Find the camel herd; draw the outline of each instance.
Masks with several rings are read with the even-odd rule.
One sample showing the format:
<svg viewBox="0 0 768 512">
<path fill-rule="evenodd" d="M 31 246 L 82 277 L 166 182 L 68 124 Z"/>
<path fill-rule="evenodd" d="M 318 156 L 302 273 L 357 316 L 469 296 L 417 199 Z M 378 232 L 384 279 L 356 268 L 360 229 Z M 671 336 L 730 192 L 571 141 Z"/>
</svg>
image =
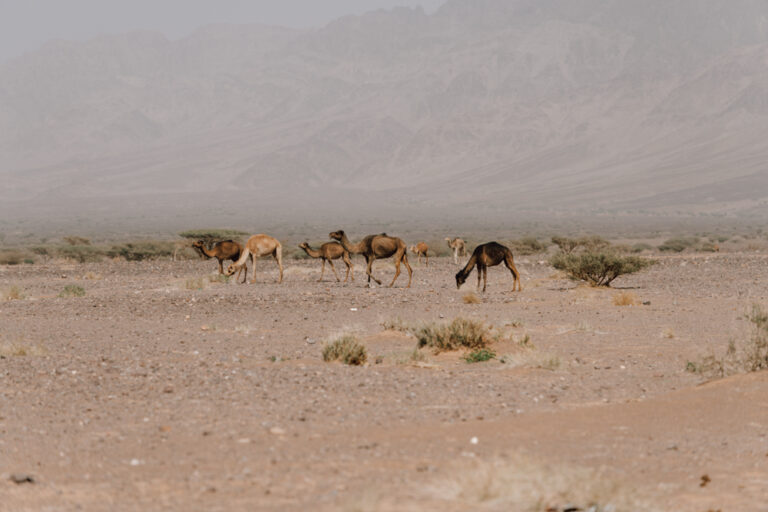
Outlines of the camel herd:
<svg viewBox="0 0 768 512">
<path fill-rule="evenodd" d="M 395 275 L 389 287 L 393 286 L 401 272 L 401 264 L 405 266 L 408 273 L 408 283 L 406 287 L 411 287 L 413 271 L 407 259 L 408 250 L 416 255 L 420 263 L 423 255 L 427 266 L 429 259 L 428 254 L 429 248 L 426 243 L 421 242 L 408 248 L 402 239 L 382 233 L 367 236 L 355 244 L 350 241 L 342 229 L 328 234 L 333 241 L 322 244 L 319 249 L 314 249 L 306 241 L 299 246 L 309 257 L 322 260 L 320 282 L 323 278 L 326 262 L 329 264 L 338 283 L 340 279 L 333 264 L 333 260 L 340 259 L 346 264 L 347 271 L 344 282 L 351 278 L 354 282 L 354 272 L 350 255 L 361 254 L 365 259 L 369 287 L 372 280 L 381 285 L 381 281 L 372 275 L 372 267 L 375 260 L 394 258 L 395 268 Z M 204 258 L 217 258 L 220 274 L 231 276 L 237 273 L 236 281 L 243 273 L 242 284 L 247 280 L 247 262 L 250 258 L 254 276 L 250 282 L 254 283 L 256 278 L 255 261 L 259 257 L 272 256 L 277 263 L 279 270 L 278 284 L 283 282 L 282 245 L 276 238 L 263 234 L 257 234 L 250 237 L 244 246 L 233 240 L 219 241 L 208 248 L 202 239 L 191 244 Z M 460 288 L 475 267 L 477 267 L 478 277 L 477 288 L 480 289 L 481 276 L 483 281 L 482 291 L 485 292 L 487 283 L 487 267 L 499 265 L 503 262 L 514 277 L 513 290 L 522 291 L 519 273 L 515 266 L 511 250 L 505 246 L 496 242 L 489 242 L 476 247 L 467 263 L 456 275 L 457 288 Z M 466 243 L 460 238 L 444 238 L 452 252 L 454 264 L 458 264 L 460 257 L 466 257 Z M 233 262 L 223 271 L 223 262 L 229 260 Z"/>
</svg>

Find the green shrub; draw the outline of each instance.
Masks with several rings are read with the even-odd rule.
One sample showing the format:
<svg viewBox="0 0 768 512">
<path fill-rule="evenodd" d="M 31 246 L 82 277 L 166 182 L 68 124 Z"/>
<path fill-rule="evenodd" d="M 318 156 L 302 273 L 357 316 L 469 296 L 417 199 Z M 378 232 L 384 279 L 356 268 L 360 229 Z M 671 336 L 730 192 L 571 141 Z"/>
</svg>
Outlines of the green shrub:
<svg viewBox="0 0 768 512">
<path fill-rule="evenodd" d="M 612 281 L 622 275 L 629 274 L 639 271 L 653 264 L 653 261 L 635 256 L 621 256 L 611 252 L 584 252 L 576 254 L 569 254 L 559 253 L 551 258 L 550 262 L 554 268 L 564 271 L 570 279 L 586 281 L 594 286 L 609 286 Z"/>
<path fill-rule="evenodd" d="M 488 327 L 481 322 L 456 317 L 451 323 L 431 323 L 423 325 L 413 331 L 418 341 L 418 347 L 432 347 L 436 353 L 443 351 L 455 350 L 461 348 L 478 349 L 485 348 L 496 339 Z"/>
<path fill-rule="evenodd" d="M 645 243 L 637 243 L 631 246 L 631 252 L 638 253 L 645 251 L 648 251 L 653 250 L 653 246 L 649 244 Z"/>
<path fill-rule="evenodd" d="M 495 352 L 487 349 L 479 349 L 468 354 L 463 358 L 467 363 L 471 363 L 484 362 L 495 358 L 496 356 Z"/>
<path fill-rule="evenodd" d="M 534 237 L 525 237 L 518 240 L 513 240 L 510 244 L 512 250 L 515 254 L 524 255 L 529 255 L 541 253 L 547 250 L 548 244 L 540 241 Z"/>
<path fill-rule="evenodd" d="M 60 246 L 56 251 L 56 255 L 63 258 L 75 260 L 80 263 L 88 263 L 101 261 L 104 255 L 104 251 L 96 247 L 88 245 L 70 245 L 68 246 Z"/>
<path fill-rule="evenodd" d="M 557 236 L 553 236 L 551 239 L 553 244 L 554 244 L 559 248 L 561 252 L 568 254 L 572 253 L 580 244 L 580 243 L 577 239 Z"/>
<path fill-rule="evenodd" d="M 141 241 L 127 243 L 120 245 L 113 246 L 105 253 L 110 257 L 121 257 L 128 261 L 139 261 L 150 260 L 165 257 L 169 257 L 174 254 L 175 246 L 173 242 L 161 241 Z"/>
<path fill-rule="evenodd" d="M 322 352 L 323 360 L 327 362 L 340 360 L 342 362 L 349 365 L 363 365 L 367 360 L 367 352 L 364 346 L 357 342 L 356 338 L 351 335 L 345 335 L 340 338 L 332 342 L 325 345 Z"/>
<path fill-rule="evenodd" d="M 91 245 L 91 240 L 87 238 L 78 236 L 66 236 L 61 239 L 68 244 L 73 246 L 82 245 Z"/>
<path fill-rule="evenodd" d="M 12 250 L 4 250 L 0 252 L 0 264 L 7 265 L 17 265 L 23 262 L 26 256 L 20 251 L 11 249 Z"/>
<path fill-rule="evenodd" d="M 595 235 L 586 236 L 579 239 L 579 245 L 584 248 L 585 251 L 590 252 L 598 252 L 606 249 L 611 245 L 608 241 L 599 236 Z"/>
<path fill-rule="evenodd" d="M 82 297 L 86 295 L 86 291 L 83 287 L 76 285 L 66 285 L 63 290 L 59 293 L 59 297 L 63 298 L 74 297 Z"/>
<path fill-rule="evenodd" d="M 688 248 L 691 248 L 698 244 L 699 240 L 697 237 L 682 237 L 678 238 L 672 238 L 667 240 L 657 248 L 663 252 L 681 252 Z"/>
<path fill-rule="evenodd" d="M 190 230 L 179 233 L 179 236 L 183 238 L 198 240 L 202 240 L 208 242 L 242 238 L 249 236 L 249 233 L 237 230 L 229 229 L 197 229 L 195 230 Z"/>
</svg>

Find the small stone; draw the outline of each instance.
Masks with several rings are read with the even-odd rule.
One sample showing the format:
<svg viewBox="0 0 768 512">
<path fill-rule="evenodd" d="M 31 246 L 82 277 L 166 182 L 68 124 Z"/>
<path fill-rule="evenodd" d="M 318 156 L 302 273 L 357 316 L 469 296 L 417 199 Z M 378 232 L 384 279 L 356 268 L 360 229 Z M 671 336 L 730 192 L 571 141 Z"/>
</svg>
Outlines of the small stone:
<svg viewBox="0 0 768 512">
<path fill-rule="evenodd" d="M 479 439 L 477 437 L 473 437 L 470 439 L 470 443 L 474 445 L 477 445 L 479 443 Z"/>
<path fill-rule="evenodd" d="M 35 480 L 33 476 L 28 474 L 22 473 L 15 473 L 10 475 L 9 480 L 16 484 L 25 484 L 27 483 L 34 484 Z"/>
<path fill-rule="evenodd" d="M 269 430 L 270 433 L 274 435 L 285 435 L 286 433 L 287 432 L 283 429 L 279 427 L 271 427 Z"/>
</svg>

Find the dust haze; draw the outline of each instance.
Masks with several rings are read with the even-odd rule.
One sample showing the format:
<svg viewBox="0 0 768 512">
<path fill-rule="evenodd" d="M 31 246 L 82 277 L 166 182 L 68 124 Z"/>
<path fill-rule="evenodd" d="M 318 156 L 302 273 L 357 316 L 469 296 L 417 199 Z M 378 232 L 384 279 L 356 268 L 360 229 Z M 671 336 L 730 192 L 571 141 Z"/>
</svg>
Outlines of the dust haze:
<svg viewBox="0 0 768 512">
<path fill-rule="evenodd" d="M 148 225 L 170 230 L 197 225 L 228 225 L 246 228 L 326 222 L 507 223 L 527 219 L 618 218 L 764 221 L 768 215 L 768 66 L 768 5 L 758 0 L 719 1 L 484 0 L 385 8 L 325 21 L 321 16 L 277 24 L 205 23 L 181 37 L 150 30 L 108 33 L 84 40 L 53 40 L 0 66 L 0 217 L 5 231 Z"/>
</svg>

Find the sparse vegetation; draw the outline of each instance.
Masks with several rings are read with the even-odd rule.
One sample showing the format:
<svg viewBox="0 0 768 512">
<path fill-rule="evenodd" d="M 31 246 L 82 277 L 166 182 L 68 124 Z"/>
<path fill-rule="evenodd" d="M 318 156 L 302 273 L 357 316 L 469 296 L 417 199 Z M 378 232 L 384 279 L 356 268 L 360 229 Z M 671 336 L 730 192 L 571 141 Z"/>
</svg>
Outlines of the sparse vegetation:
<svg viewBox="0 0 768 512">
<path fill-rule="evenodd" d="M 495 358 L 496 356 L 495 352 L 487 349 L 480 349 L 471 352 L 464 356 L 464 360 L 468 363 L 484 362 Z"/>
<path fill-rule="evenodd" d="M 612 296 L 612 301 L 614 305 L 619 306 L 635 306 L 639 304 L 637 297 L 634 293 L 628 292 L 620 292 Z"/>
<path fill-rule="evenodd" d="M 22 263 L 25 259 L 25 255 L 23 252 L 13 249 L 0 251 L 0 264 L 5 265 L 17 265 Z"/>
<path fill-rule="evenodd" d="M 56 249 L 56 256 L 68 259 L 71 259 L 80 263 L 91 263 L 101 261 L 105 255 L 104 251 L 96 247 L 89 245 L 70 245 L 68 246 L 61 246 Z"/>
<path fill-rule="evenodd" d="M 514 240 L 510 242 L 510 248 L 515 254 L 524 255 L 529 255 L 541 253 L 546 251 L 548 247 L 547 243 L 541 241 L 534 237 L 528 236 L 530 237 L 524 237 L 518 240 Z"/>
<path fill-rule="evenodd" d="M 21 300 L 25 297 L 22 291 L 17 285 L 13 285 L 5 290 L 3 292 L 2 296 L 4 300 Z"/>
<path fill-rule="evenodd" d="M 557 246 L 562 253 L 568 254 L 572 253 L 580 244 L 579 240 L 573 238 L 554 236 L 551 239 L 553 244 Z"/>
<path fill-rule="evenodd" d="M 86 292 L 84 288 L 78 285 L 74 285 L 66 285 L 62 291 L 57 295 L 61 298 L 78 297 L 82 297 L 86 295 Z"/>
<path fill-rule="evenodd" d="M 61 239 L 66 243 L 73 246 L 84 245 L 91 245 L 91 240 L 88 238 L 77 236 L 66 236 Z"/>
<path fill-rule="evenodd" d="M 224 240 L 241 238 L 249 236 L 251 234 L 239 230 L 229 229 L 198 229 L 185 231 L 177 234 L 181 237 L 189 239 L 199 240 L 203 240 L 207 243 Z"/>
<path fill-rule="evenodd" d="M 363 365 L 367 360 L 367 353 L 366 349 L 362 344 L 358 343 L 356 338 L 352 335 L 345 335 L 340 338 L 325 345 L 322 353 L 324 362 L 337 361 L 337 360 L 349 365 Z"/>
<path fill-rule="evenodd" d="M 221 274 L 212 274 L 208 276 L 208 281 L 211 283 L 215 283 L 226 284 L 230 282 L 231 276 L 229 276 Z"/>
<path fill-rule="evenodd" d="M 416 329 L 414 333 L 418 341 L 418 347 L 429 347 L 434 349 L 436 353 L 444 351 L 456 350 L 460 348 L 477 349 L 485 348 L 497 338 L 488 327 L 481 322 L 462 318 L 456 318 L 452 322 L 440 324 L 434 323 L 426 324 Z"/>
<path fill-rule="evenodd" d="M 687 371 L 701 374 L 710 377 L 723 377 L 739 373 L 755 372 L 768 369 L 768 313 L 758 304 L 753 304 L 751 310 L 744 318 L 752 324 L 749 338 L 739 342 L 731 340 L 724 354 L 720 357 L 713 355 L 707 356 L 699 362 L 688 361 L 686 367 Z"/>
<path fill-rule="evenodd" d="M 162 257 L 171 257 L 174 253 L 175 247 L 173 242 L 161 241 L 140 241 L 136 242 L 129 242 L 124 244 L 112 246 L 109 250 L 106 251 L 106 255 L 113 258 L 120 257 L 128 261 L 140 261 L 156 259 Z"/>
<path fill-rule="evenodd" d="M 688 248 L 694 248 L 699 242 L 699 237 L 679 237 L 669 239 L 659 246 L 658 249 L 663 252 L 681 252 Z"/>
<path fill-rule="evenodd" d="M 203 279 L 198 277 L 199 278 L 190 278 L 186 280 L 185 285 L 186 290 L 203 290 L 205 287 L 205 283 Z"/>
<path fill-rule="evenodd" d="M 576 254 L 568 254 L 560 252 L 551 258 L 550 262 L 555 269 L 564 271 L 570 279 L 575 280 L 585 281 L 594 286 L 609 286 L 617 277 L 637 272 L 653 264 L 653 261 L 635 256 L 623 256 L 610 252 L 584 252 Z"/>
<path fill-rule="evenodd" d="M 402 332 L 410 332 L 414 330 L 414 328 L 399 317 L 384 321 L 381 323 L 382 327 L 386 330 L 392 330 Z"/>
</svg>

